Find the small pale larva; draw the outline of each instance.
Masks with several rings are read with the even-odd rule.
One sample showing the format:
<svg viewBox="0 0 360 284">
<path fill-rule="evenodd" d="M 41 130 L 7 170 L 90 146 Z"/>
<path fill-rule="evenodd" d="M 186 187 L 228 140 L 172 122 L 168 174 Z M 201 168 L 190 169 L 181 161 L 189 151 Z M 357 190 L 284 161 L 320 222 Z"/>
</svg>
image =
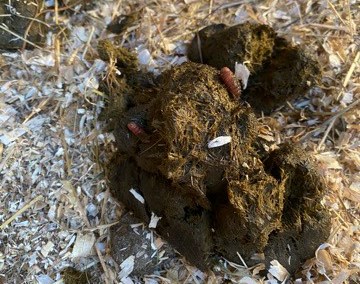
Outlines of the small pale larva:
<svg viewBox="0 0 360 284">
<path fill-rule="evenodd" d="M 222 81 L 225 85 L 229 93 L 235 98 L 239 98 L 241 94 L 241 87 L 240 83 L 231 70 L 227 67 L 223 67 L 220 71 L 220 77 Z"/>
</svg>

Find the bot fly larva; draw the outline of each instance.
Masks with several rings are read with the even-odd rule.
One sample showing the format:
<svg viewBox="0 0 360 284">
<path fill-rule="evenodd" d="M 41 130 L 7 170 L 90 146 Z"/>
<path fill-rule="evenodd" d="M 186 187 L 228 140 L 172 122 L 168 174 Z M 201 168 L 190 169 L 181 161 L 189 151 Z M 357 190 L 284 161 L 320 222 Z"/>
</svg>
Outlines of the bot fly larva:
<svg viewBox="0 0 360 284">
<path fill-rule="evenodd" d="M 145 133 L 144 129 L 139 125 L 136 122 L 132 121 L 127 124 L 127 127 L 129 130 L 131 132 L 136 136 L 138 137 Z"/>
<path fill-rule="evenodd" d="M 127 124 L 127 126 L 128 130 L 134 135 L 139 138 L 141 142 L 146 143 L 150 142 L 149 141 L 149 136 L 146 132 L 143 127 L 139 122 L 131 121 Z"/>
<path fill-rule="evenodd" d="M 235 98 L 239 98 L 241 94 L 241 87 L 240 83 L 231 70 L 227 67 L 223 67 L 220 71 L 220 77 L 222 81 L 225 85 L 229 93 Z"/>
</svg>

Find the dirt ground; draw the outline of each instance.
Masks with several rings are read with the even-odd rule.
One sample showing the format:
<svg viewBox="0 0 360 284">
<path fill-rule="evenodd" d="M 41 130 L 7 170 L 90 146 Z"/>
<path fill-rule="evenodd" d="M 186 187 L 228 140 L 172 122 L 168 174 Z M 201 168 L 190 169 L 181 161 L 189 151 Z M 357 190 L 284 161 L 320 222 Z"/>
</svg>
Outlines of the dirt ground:
<svg viewBox="0 0 360 284">
<path fill-rule="evenodd" d="M 302 228 L 301 233 L 316 241 L 301 243 L 300 247 L 316 253 L 309 254 L 296 275 L 297 279 L 317 283 L 358 283 L 359 264 L 360 136 L 359 58 L 358 41 L 359 9 L 355 1 L 208 1 L 140 1 L 45 1 L 49 6 L 39 5 L 41 1 L 21 1 L 25 7 L 14 1 L 0 1 L 0 37 L 11 46 L 1 46 L 0 63 L 0 198 L 0 283 L 70 283 L 71 279 L 88 283 L 279 283 L 290 278 L 283 265 L 292 255 L 293 261 L 304 262 L 295 257 L 299 243 L 265 249 L 265 254 L 271 256 L 268 273 L 262 273 L 263 265 L 254 265 L 249 259 L 229 247 L 226 257 L 211 258 L 210 270 L 202 271 L 185 260 L 192 256 L 179 247 L 185 258 L 154 231 L 155 227 L 163 228 L 163 220 L 145 210 L 136 212 L 143 220 L 128 215 L 125 208 L 110 191 L 106 166 L 115 153 L 123 146 L 127 152 L 143 150 L 141 145 L 157 137 L 148 137 L 146 131 L 139 133 L 140 146 L 119 143 L 121 129 L 113 135 L 110 128 L 119 125 L 118 121 L 104 122 L 104 111 L 109 103 L 117 107 L 113 111 L 121 115 L 128 106 L 120 94 L 134 95 L 134 89 L 119 82 L 125 68 L 141 71 L 142 76 L 129 76 L 127 81 L 147 91 L 133 101 L 133 106 L 140 106 L 129 117 L 136 115 L 133 126 L 147 127 L 143 116 L 158 119 L 160 123 L 169 123 L 154 115 L 155 104 L 167 104 L 169 113 L 175 109 L 180 112 L 186 109 L 171 96 L 177 90 L 168 84 L 161 89 L 167 101 L 159 100 L 144 111 L 141 107 L 158 95 L 157 81 L 152 79 L 165 71 L 164 79 L 184 78 L 188 45 L 197 50 L 194 35 L 206 26 L 222 23 L 228 26 L 249 22 L 269 25 L 282 40 L 277 41 L 273 59 L 264 69 L 258 70 L 261 62 L 270 56 L 265 47 L 252 46 L 259 56 L 258 62 L 245 49 L 246 60 L 253 77 L 243 95 L 257 111 L 251 115 L 244 105 L 238 112 L 238 116 L 244 115 L 254 128 L 249 133 L 264 141 L 262 150 L 251 154 L 258 158 L 269 171 L 256 182 L 274 185 L 276 178 L 283 178 L 280 168 L 287 169 L 294 189 L 287 197 L 291 197 L 285 208 L 295 208 L 300 217 L 290 216 L 282 233 L 269 235 L 269 243 L 287 243 L 292 234 L 291 229 Z M 183 176 L 183 184 L 189 184 L 188 177 L 198 188 L 200 204 L 196 203 L 185 212 L 190 224 L 206 224 L 209 197 L 203 198 L 201 164 L 196 168 L 196 158 L 186 165 L 196 175 L 178 175 L 183 169 L 181 164 L 165 164 L 159 169 L 175 180 Z M 160 187 L 160 192 L 166 192 L 166 183 L 149 175 L 158 160 L 156 148 L 145 151 L 146 158 L 134 160 L 115 159 L 123 169 L 121 174 L 130 177 L 136 173 Z M 299 198 L 299 188 L 308 184 L 299 177 L 314 166 L 327 184 L 321 195 L 300 196 L 317 212 L 307 211 L 291 201 Z M 116 62 L 99 59 L 98 44 L 105 39 L 132 52 L 139 62 L 139 67 L 131 65 L 132 59 L 120 67 Z M 180 223 L 177 228 L 167 227 L 171 239 L 193 238 L 203 245 L 193 248 L 195 257 L 206 253 L 209 238 L 203 233 L 208 227 L 193 226 L 202 234 L 192 234 Z M 320 67 L 311 64 L 289 69 L 282 56 L 285 52 L 293 61 L 310 54 Z M 127 233 L 133 242 L 118 248 L 123 254 L 117 258 L 112 255 L 114 234 L 120 237 Z M 284 75 L 297 81 L 304 67 L 310 73 L 321 74 L 290 87 L 282 82 Z M 325 242 L 311 229 L 323 223 L 331 232 Z M 235 188 L 244 188 L 244 184 L 234 178 L 229 201 L 239 201 Z M 287 142 L 298 143 L 300 147 L 294 152 L 285 147 L 279 152 L 275 147 Z M 209 86 L 229 97 L 228 92 L 221 81 Z M 238 225 L 220 222 L 219 231 L 229 232 Z M 209 175 L 216 196 L 217 181 L 216 168 Z M 219 60 L 210 48 L 201 60 Z M 214 149 L 213 158 L 220 157 L 229 145 Z M 330 225 L 319 211 L 321 206 L 331 215 Z M 35 27 L 42 27 L 41 38 L 33 37 Z M 232 108 L 230 101 L 218 103 L 219 108 Z M 217 72 L 212 69 L 201 78 L 213 78 Z M 262 30 L 271 44 L 274 33 Z M 220 202 L 219 208 L 225 216 L 229 209 Z M 131 193 L 137 203 L 141 197 L 135 189 Z M 31 24 L 28 33 L 16 26 Z M 111 100 L 107 94 L 118 89 L 118 95 Z M 262 93 L 262 99 L 251 101 L 256 93 Z M 269 159 L 261 159 L 266 151 L 273 153 Z M 105 89 L 99 85 L 104 80 L 111 84 Z M 153 195 L 155 209 L 161 198 Z M 198 69 L 189 82 L 204 72 Z M 251 159 L 243 161 L 238 157 L 242 165 L 253 163 Z M 140 271 L 140 261 L 150 264 Z M 265 75 L 269 84 L 259 84 Z M 292 157 L 301 162 L 295 168 Z M 175 206 L 179 200 L 169 195 Z M 84 272 L 77 275 L 69 267 Z M 174 233 L 178 229 L 183 230 L 183 235 Z M 268 76 L 275 66 L 281 66 Z M 276 211 L 262 213 L 277 215 Z M 316 159 L 309 163 L 307 156 Z M 120 178 L 119 183 L 129 181 Z"/>
</svg>

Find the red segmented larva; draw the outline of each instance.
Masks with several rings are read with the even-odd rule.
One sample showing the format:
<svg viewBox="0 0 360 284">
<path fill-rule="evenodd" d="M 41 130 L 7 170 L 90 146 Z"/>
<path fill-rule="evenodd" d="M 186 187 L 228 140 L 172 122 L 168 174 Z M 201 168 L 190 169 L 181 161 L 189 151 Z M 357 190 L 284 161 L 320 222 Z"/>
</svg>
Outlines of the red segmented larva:
<svg viewBox="0 0 360 284">
<path fill-rule="evenodd" d="M 229 93 L 235 98 L 236 98 L 240 97 L 241 93 L 241 87 L 239 82 L 232 71 L 227 67 L 223 67 L 220 71 L 220 77 L 222 81 L 225 85 Z"/>
<path fill-rule="evenodd" d="M 127 124 L 127 127 L 131 133 L 132 132 L 135 136 L 140 136 L 144 134 L 145 134 L 145 133 L 144 129 L 135 122 L 132 121 Z"/>
</svg>

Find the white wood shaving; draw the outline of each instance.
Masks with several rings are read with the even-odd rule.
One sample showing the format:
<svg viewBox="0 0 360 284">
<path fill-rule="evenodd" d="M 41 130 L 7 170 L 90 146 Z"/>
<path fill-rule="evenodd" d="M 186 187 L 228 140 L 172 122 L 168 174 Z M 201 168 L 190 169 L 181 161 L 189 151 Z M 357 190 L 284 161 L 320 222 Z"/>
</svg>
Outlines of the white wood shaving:
<svg viewBox="0 0 360 284">
<path fill-rule="evenodd" d="M 120 265 L 120 269 L 121 269 L 118 275 L 119 279 L 122 281 L 129 276 L 132 272 L 134 268 L 135 256 L 133 255 L 131 255 L 123 261 Z"/>
<path fill-rule="evenodd" d="M 149 65 L 149 64 L 151 61 L 152 60 L 150 52 L 149 53 L 148 49 L 143 49 L 145 50 L 140 51 L 138 55 L 138 59 L 140 64 L 145 65 Z"/>
<path fill-rule="evenodd" d="M 269 263 L 271 264 L 269 269 L 268 270 L 270 274 L 280 281 L 284 281 L 290 277 L 290 275 L 288 271 L 276 260 L 273 260 Z"/>
<path fill-rule="evenodd" d="M 239 282 L 239 284 L 258 284 L 259 282 L 255 280 L 254 279 L 247 276 L 246 276 L 242 278 L 241 278 Z"/>
<path fill-rule="evenodd" d="M 145 203 L 145 201 L 142 195 L 141 195 L 134 189 L 132 188 L 129 190 L 130 192 L 137 200 L 143 204 Z"/>
<path fill-rule="evenodd" d="M 208 142 L 208 148 L 213 148 L 222 146 L 227 144 L 231 142 L 231 137 L 229 136 L 220 136 Z"/>
<path fill-rule="evenodd" d="M 40 274 L 40 275 L 36 277 L 38 282 L 38 284 L 53 284 L 54 282 L 54 280 L 47 275 L 43 274 Z"/>
<path fill-rule="evenodd" d="M 49 256 L 48 255 L 53 249 L 55 245 L 54 244 L 52 241 L 48 241 L 48 243 L 44 246 L 43 246 L 41 250 L 41 254 L 45 257 Z"/>
<path fill-rule="evenodd" d="M 122 284 L 135 284 L 133 280 L 129 277 L 125 277 L 127 278 L 122 278 L 121 283 Z"/>
<path fill-rule="evenodd" d="M 158 217 L 155 213 L 152 212 L 151 219 L 148 226 L 150 228 L 156 228 L 157 226 L 158 221 L 161 219 L 162 219 L 162 217 Z"/>
<path fill-rule="evenodd" d="M 76 238 L 76 239 L 72 253 L 72 258 L 75 260 L 80 257 L 86 257 L 92 254 L 93 245 L 95 244 L 95 237 L 93 233 L 89 233 L 85 234 L 78 234 Z"/>
<path fill-rule="evenodd" d="M 246 89 L 248 81 L 249 75 L 250 77 L 250 72 L 246 65 L 239 63 L 236 62 L 235 65 L 235 77 L 242 82 L 242 85 L 243 89 Z"/>
<path fill-rule="evenodd" d="M 344 168 L 343 167 L 338 161 L 337 158 L 337 154 L 336 154 L 332 152 L 323 152 L 323 153 L 315 155 L 316 159 L 322 163 L 328 169 L 336 169 L 340 170 Z"/>
<path fill-rule="evenodd" d="M 348 92 L 344 92 L 343 96 L 341 100 L 341 103 L 345 106 L 346 106 L 351 103 L 353 102 L 354 98 L 354 97 L 353 93 Z"/>
</svg>

